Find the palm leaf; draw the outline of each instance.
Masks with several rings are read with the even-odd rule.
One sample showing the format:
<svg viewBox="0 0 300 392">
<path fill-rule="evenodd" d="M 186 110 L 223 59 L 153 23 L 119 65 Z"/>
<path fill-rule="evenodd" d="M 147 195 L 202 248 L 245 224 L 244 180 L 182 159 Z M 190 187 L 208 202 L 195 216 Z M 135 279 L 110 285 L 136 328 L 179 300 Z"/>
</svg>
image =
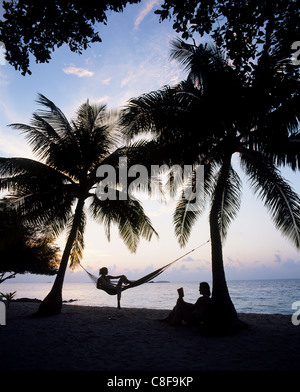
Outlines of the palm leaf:
<svg viewBox="0 0 300 392">
<path fill-rule="evenodd" d="M 182 247 L 186 245 L 190 236 L 192 228 L 204 210 L 207 198 L 210 196 L 212 185 L 214 179 L 215 167 L 214 163 L 205 165 L 204 187 L 203 189 L 204 193 L 201 195 L 197 195 L 196 200 L 192 200 L 190 196 L 190 198 L 185 197 L 186 194 L 183 188 L 182 197 L 177 204 L 174 212 L 173 219 L 174 226 L 175 230 L 175 234 L 178 239 L 180 246 Z M 186 185 L 195 195 L 197 190 L 196 185 L 196 181 L 195 170 Z"/>
<path fill-rule="evenodd" d="M 240 207 L 241 195 L 241 181 L 238 175 L 231 166 L 230 166 L 228 175 L 225 182 L 225 186 L 222 193 L 222 202 L 220 206 L 218 220 L 222 242 L 226 239 L 228 229 L 231 223 L 237 215 Z"/>
<path fill-rule="evenodd" d="M 299 169 L 300 165 L 300 146 L 298 141 L 300 133 L 299 131 L 300 115 L 300 94 L 287 91 L 283 92 L 278 107 L 273 108 L 267 113 L 260 113 L 261 109 L 254 106 L 258 117 L 256 126 L 248 136 L 249 144 L 256 150 L 262 151 L 277 165 L 288 166 L 293 170 Z M 258 90 L 257 95 L 262 94 Z"/>
<path fill-rule="evenodd" d="M 151 133 L 155 136 L 159 135 L 165 139 L 171 134 L 174 135 L 174 131 L 183 124 L 181 118 L 182 113 L 186 113 L 186 106 L 182 104 L 182 99 L 186 97 L 179 94 L 176 88 L 166 87 L 160 90 L 151 92 L 130 100 L 127 106 L 121 113 L 121 117 L 120 121 L 123 132 L 129 139 L 138 134 L 147 133 Z"/>
<path fill-rule="evenodd" d="M 279 171 L 270 160 L 260 153 L 243 149 L 241 152 L 241 163 L 249 177 L 250 183 L 254 191 L 263 202 L 269 212 L 276 227 L 288 238 L 293 242 L 298 249 L 300 248 L 300 199 L 287 182 L 282 177 Z"/>
<path fill-rule="evenodd" d="M 300 132 L 291 135 L 288 139 L 281 140 L 281 143 L 276 142 L 276 145 L 269 144 L 267 149 L 265 149 L 266 153 L 273 158 L 276 165 L 282 166 L 286 166 L 290 167 L 293 171 L 300 170 Z M 270 151 L 270 147 L 273 147 L 272 151 Z"/>
<path fill-rule="evenodd" d="M 33 114 L 30 126 L 23 124 L 11 124 L 10 126 L 23 131 L 37 157 L 42 160 L 48 165 L 65 173 L 76 179 L 77 169 L 77 164 L 80 164 L 80 157 L 79 150 L 74 131 L 66 118 L 60 109 L 51 101 L 39 93 L 38 102 L 47 109 L 41 110 Z"/>
<path fill-rule="evenodd" d="M 67 134 L 70 138 L 74 138 L 71 125 L 61 110 L 50 100 L 42 94 L 38 94 L 38 98 L 37 103 L 46 108 L 48 110 L 40 110 L 39 112 L 41 117 L 45 120 L 55 129 L 57 133 L 61 138 L 65 139 Z"/>
<path fill-rule="evenodd" d="M 140 236 L 150 241 L 153 235 L 159 236 L 152 226 L 150 220 L 145 214 L 141 204 L 136 200 L 132 198 L 128 198 L 128 200 L 119 200 L 119 193 L 117 190 L 117 200 L 100 200 L 95 196 L 90 206 L 90 210 L 93 217 L 98 221 L 104 225 L 108 240 L 110 240 L 110 231 L 112 223 L 117 225 L 120 236 L 131 252 L 135 252 L 139 242 Z"/>
<path fill-rule="evenodd" d="M 75 184 L 71 178 L 64 174 L 48 166 L 43 163 L 30 159 L 24 158 L 4 158 L 0 157 L 0 178 L 10 178 L 12 182 L 18 183 L 24 187 L 30 187 L 35 181 L 38 183 L 61 184 L 66 183 Z M 23 176 L 24 180 L 22 182 L 20 177 L 20 181 L 15 180 L 16 176 Z M 42 177 L 39 180 L 38 177 Z"/>
<path fill-rule="evenodd" d="M 35 113 L 34 112 L 33 117 L 30 125 L 15 123 L 8 125 L 22 131 L 32 147 L 33 153 L 37 155 L 37 157 L 47 162 L 48 159 L 51 163 L 50 157 L 50 153 L 54 154 L 59 152 L 59 146 L 61 143 L 60 137 L 52 126 L 45 121 L 42 117 Z"/>
<path fill-rule="evenodd" d="M 183 198 L 178 203 L 176 206 L 173 217 L 173 221 L 175 230 L 175 234 L 181 247 L 186 245 L 190 236 L 192 228 L 200 215 L 201 215 L 201 209 L 190 209 L 190 200 Z"/>
<path fill-rule="evenodd" d="M 188 73 L 188 81 L 192 82 L 193 86 L 199 90 L 204 92 L 207 87 L 207 83 L 216 78 L 218 72 L 222 73 L 224 78 L 224 73 L 229 71 L 227 60 L 217 48 L 216 46 L 206 44 L 197 46 L 194 44 L 189 44 L 179 38 L 177 38 L 171 42 L 171 53 L 170 58 L 178 61 Z"/>
<path fill-rule="evenodd" d="M 76 186 L 70 178 L 42 163 L 30 159 L 20 158 L 0 158 L 0 190 L 9 190 L 11 202 L 15 205 L 23 219 L 34 224 L 49 226 L 50 225 L 55 233 L 59 233 L 61 231 L 68 219 L 71 211 L 71 206 L 76 195 Z"/>
</svg>

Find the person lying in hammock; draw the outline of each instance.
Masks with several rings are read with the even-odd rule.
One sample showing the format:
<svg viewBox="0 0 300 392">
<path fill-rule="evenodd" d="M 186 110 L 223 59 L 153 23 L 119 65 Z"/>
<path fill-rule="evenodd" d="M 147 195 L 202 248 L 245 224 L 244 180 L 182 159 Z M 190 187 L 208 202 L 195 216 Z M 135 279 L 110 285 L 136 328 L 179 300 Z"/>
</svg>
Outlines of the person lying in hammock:
<svg viewBox="0 0 300 392">
<path fill-rule="evenodd" d="M 99 271 L 100 276 L 98 279 L 97 283 L 97 287 L 98 289 L 100 285 L 104 290 L 107 289 L 111 291 L 115 291 L 117 293 L 118 307 L 119 309 L 120 307 L 120 302 L 121 298 L 122 286 L 124 284 L 129 284 L 131 283 L 127 278 L 125 275 L 114 276 L 108 275 L 108 271 L 107 267 L 102 267 Z M 117 284 L 113 284 L 110 279 L 119 279 L 118 283 Z"/>
<path fill-rule="evenodd" d="M 188 303 L 183 300 L 184 295 L 182 287 L 178 291 L 179 297 L 175 306 L 168 316 L 161 321 L 169 323 L 171 325 L 178 326 L 183 324 L 181 323 L 192 324 L 198 324 L 204 321 L 205 316 L 211 303 L 211 298 L 210 287 L 207 282 L 201 282 L 199 286 L 199 291 L 202 296 L 198 298 L 195 304 Z"/>
</svg>

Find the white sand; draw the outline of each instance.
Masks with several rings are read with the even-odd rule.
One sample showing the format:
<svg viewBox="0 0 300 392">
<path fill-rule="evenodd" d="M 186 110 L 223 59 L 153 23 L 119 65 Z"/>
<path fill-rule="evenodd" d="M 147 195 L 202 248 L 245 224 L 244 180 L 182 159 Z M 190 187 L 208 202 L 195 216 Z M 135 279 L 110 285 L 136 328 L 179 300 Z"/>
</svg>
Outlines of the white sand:
<svg viewBox="0 0 300 392">
<path fill-rule="evenodd" d="M 205 337 L 200 335 L 197 328 L 185 326 L 179 327 L 172 327 L 157 320 L 165 317 L 169 310 L 134 309 L 126 308 L 120 310 L 106 307 L 85 307 L 74 305 L 64 305 L 61 315 L 44 318 L 27 317 L 37 310 L 39 304 L 12 302 L 7 312 L 6 326 L 0 326 L 1 369 L 5 371 L 27 370 L 83 371 L 156 371 L 257 370 L 300 370 L 300 326 L 294 326 L 291 322 L 291 317 L 286 315 L 240 314 L 240 319 L 248 323 L 248 328 L 233 335 L 220 337 Z"/>
</svg>

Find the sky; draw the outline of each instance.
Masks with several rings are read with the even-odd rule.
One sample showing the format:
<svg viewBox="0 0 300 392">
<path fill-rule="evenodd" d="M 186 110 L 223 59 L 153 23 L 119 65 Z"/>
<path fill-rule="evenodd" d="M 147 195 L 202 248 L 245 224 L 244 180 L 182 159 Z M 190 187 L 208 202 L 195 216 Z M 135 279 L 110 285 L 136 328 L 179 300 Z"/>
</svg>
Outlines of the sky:
<svg viewBox="0 0 300 392">
<path fill-rule="evenodd" d="M 177 37 L 171 22 L 165 21 L 159 24 L 159 18 L 153 11 L 158 8 L 159 0 L 143 0 L 140 4 L 127 6 L 123 13 L 113 13 L 108 16 L 108 24 L 97 26 L 103 43 L 95 43 L 81 55 L 71 53 L 66 45 L 56 50 L 48 64 L 31 64 L 32 75 L 23 76 L 10 65 L 2 61 L 0 65 L 0 156 L 9 157 L 24 157 L 36 159 L 22 134 L 6 125 L 13 123 L 23 123 L 28 124 L 32 115 L 38 108 L 36 101 L 38 92 L 52 100 L 71 120 L 80 105 L 88 99 L 90 103 L 106 103 L 109 109 L 121 108 L 131 98 L 160 88 L 165 85 L 174 85 L 187 76 L 178 63 L 170 60 L 170 42 Z M 126 274 L 129 279 L 135 279 L 170 262 L 202 244 L 206 244 L 177 262 L 157 279 L 182 282 L 191 281 L 211 280 L 211 252 L 209 240 L 208 210 L 199 218 L 193 229 L 189 242 L 181 249 L 174 234 L 172 215 L 176 201 L 170 201 L 163 203 L 157 200 L 145 200 L 143 206 L 159 236 L 159 240 L 153 237 L 151 242 L 141 240 L 136 254 L 130 253 L 119 237 L 117 230 L 113 228 L 110 242 L 107 241 L 103 227 L 89 219 L 86 230 L 84 255 L 81 264 L 95 275 L 101 266 L 107 266 L 110 274 Z M 293 244 L 276 230 L 265 208 L 248 187 L 247 181 L 239 166 L 238 156 L 234 156 L 233 164 L 243 180 L 243 195 L 241 208 L 237 218 L 231 224 L 223 250 L 226 276 L 228 280 L 300 278 L 300 254 Z M 285 169 L 281 172 L 299 195 L 300 192 L 299 174 Z M 73 271 L 67 271 L 66 282 L 87 281 L 86 273 L 80 267 Z M 17 277 L 14 281 L 50 281 L 49 277 L 23 275 Z M 63 249 L 66 239 L 64 234 L 57 239 L 57 244 Z"/>
</svg>

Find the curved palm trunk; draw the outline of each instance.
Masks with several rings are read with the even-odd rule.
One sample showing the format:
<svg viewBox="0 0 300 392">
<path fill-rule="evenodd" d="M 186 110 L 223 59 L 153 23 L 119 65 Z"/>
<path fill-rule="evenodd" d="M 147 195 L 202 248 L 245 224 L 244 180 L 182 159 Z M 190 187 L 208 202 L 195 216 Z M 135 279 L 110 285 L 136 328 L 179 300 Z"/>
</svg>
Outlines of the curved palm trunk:
<svg viewBox="0 0 300 392">
<path fill-rule="evenodd" d="M 61 312 L 62 306 L 62 291 L 65 273 L 67 268 L 69 258 L 72 248 L 74 242 L 76 237 L 77 231 L 79 226 L 84 205 L 85 200 L 84 198 L 78 200 L 74 216 L 71 230 L 69 235 L 67 241 L 63 254 L 58 272 L 51 290 L 49 293 L 41 303 L 37 312 L 36 315 L 41 316 L 47 316 L 57 314 Z"/>
<path fill-rule="evenodd" d="M 223 261 L 222 244 L 220 234 L 218 222 L 214 209 L 212 208 L 210 216 L 210 228 L 211 242 L 212 264 L 212 275 L 213 285 L 212 296 L 213 302 L 217 311 L 216 317 L 228 320 L 232 320 L 237 319 L 237 313 L 233 304 L 230 297 L 227 285 L 226 280 Z"/>
<path fill-rule="evenodd" d="M 221 329 L 225 322 L 225 324 L 237 321 L 238 319 L 237 313 L 230 297 L 226 281 L 223 259 L 222 243 L 218 219 L 223 200 L 224 190 L 229 172 L 231 160 L 231 154 L 230 156 L 225 157 L 218 182 L 216 186 L 215 193 L 210 213 L 210 229 L 211 241 L 212 263 L 212 277 L 213 283 L 212 298 L 214 306 L 214 316 L 215 322 L 219 324 Z"/>
</svg>

